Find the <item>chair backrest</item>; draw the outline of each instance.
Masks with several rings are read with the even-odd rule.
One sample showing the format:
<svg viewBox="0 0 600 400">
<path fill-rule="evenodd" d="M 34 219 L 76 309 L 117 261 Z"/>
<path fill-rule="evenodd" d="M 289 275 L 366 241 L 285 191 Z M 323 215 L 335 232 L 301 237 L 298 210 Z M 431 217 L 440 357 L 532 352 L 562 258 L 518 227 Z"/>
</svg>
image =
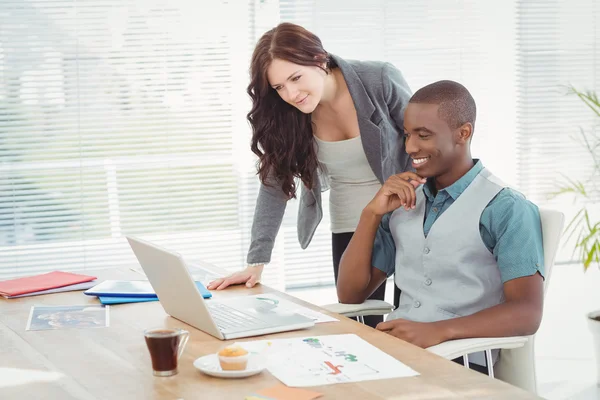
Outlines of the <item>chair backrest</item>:
<svg viewBox="0 0 600 400">
<path fill-rule="evenodd" d="M 563 232 L 564 222 L 564 214 L 559 211 L 548 209 L 540 209 L 540 214 L 543 238 L 545 275 L 544 290 L 547 290 L 548 283 L 550 279 L 551 274 L 561 237 Z"/>
<path fill-rule="evenodd" d="M 521 348 L 501 350 L 500 358 L 496 363 L 494 367 L 494 372 L 496 377 L 508 383 L 534 393 L 537 393 L 537 382 L 535 369 L 534 336 Z M 540 209 L 540 214 L 543 238 L 545 280 L 544 285 L 544 290 L 547 289 L 563 229 L 564 225 L 564 214 L 559 211 L 547 209 Z"/>
</svg>

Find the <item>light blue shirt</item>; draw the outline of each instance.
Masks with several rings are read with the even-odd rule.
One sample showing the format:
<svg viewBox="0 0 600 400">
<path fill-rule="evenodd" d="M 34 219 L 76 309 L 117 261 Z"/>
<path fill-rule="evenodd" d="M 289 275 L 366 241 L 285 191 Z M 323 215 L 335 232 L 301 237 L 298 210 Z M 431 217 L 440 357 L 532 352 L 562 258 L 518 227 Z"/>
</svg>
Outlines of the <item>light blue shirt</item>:
<svg viewBox="0 0 600 400">
<path fill-rule="evenodd" d="M 533 275 L 537 272 L 544 276 L 543 244 L 540 215 L 537 206 L 525 199 L 523 195 L 509 188 L 504 188 L 486 207 L 480 217 L 480 234 L 483 242 L 487 248 L 495 257 L 503 283 L 516 278 Z M 434 196 L 432 189 L 434 184 L 433 178 L 428 180 L 423 189 L 427 203 L 424 224 L 424 234 L 427 235 L 435 222 L 443 212 L 447 210 L 473 181 L 483 168 L 482 162 L 476 160 L 475 166 L 452 185 L 441 190 Z M 372 256 L 372 265 L 390 276 L 395 272 L 395 244 L 389 228 L 390 213 L 384 216 L 376 235 Z"/>
</svg>

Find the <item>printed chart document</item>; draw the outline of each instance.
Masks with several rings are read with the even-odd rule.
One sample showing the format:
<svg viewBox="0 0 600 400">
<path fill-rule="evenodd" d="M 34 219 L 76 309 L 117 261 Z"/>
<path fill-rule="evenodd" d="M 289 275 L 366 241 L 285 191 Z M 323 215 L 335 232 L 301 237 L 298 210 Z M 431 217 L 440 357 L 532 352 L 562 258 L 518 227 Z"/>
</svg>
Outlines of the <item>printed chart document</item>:
<svg viewBox="0 0 600 400">
<path fill-rule="evenodd" d="M 394 378 L 409 377 L 419 375 L 416 371 L 370 344 L 354 334 L 343 334 L 296 338 L 242 342 L 236 343 L 258 357 L 264 357 L 268 367 L 269 372 L 286 385 L 292 387 L 299 387 L 316 386 L 339 383 L 345 383 Z"/>
<path fill-rule="evenodd" d="M 283 314 L 294 314 L 294 313 L 313 319 L 315 323 L 336 322 L 340 322 L 335 318 L 292 302 L 274 294 L 261 294 L 259 295 L 249 296 L 261 301 L 264 303 L 264 307 L 263 311 L 267 310 Z"/>
</svg>

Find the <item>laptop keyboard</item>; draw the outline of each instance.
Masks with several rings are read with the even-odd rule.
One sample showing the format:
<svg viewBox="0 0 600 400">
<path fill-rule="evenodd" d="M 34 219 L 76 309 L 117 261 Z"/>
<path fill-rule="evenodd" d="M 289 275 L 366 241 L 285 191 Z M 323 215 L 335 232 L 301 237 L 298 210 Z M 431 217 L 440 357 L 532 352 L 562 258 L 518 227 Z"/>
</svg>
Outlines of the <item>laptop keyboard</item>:
<svg viewBox="0 0 600 400">
<path fill-rule="evenodd" d="M 210 313 L 218 327 L 222 330 L 227 329 L 235 329 L 243 327 L 251 326 L 255 327 L 264 325 L 263 321 L 250 315 L 241 312 L 224 304 L 207 302 Z"/>
</svg>

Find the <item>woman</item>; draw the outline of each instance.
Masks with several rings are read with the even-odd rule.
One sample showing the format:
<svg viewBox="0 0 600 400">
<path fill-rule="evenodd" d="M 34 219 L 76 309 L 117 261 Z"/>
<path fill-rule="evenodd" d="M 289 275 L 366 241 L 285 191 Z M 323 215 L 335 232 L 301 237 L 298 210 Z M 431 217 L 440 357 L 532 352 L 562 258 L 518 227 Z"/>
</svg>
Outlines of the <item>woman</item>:
<svg viewBox="0 0 600 400">
<path fill-rule="evenodd" d="M 264 265 L 268 263 L 288 200 L 297 194 L 295 178 L 300 178 L 301 184 L 298 223 L 298 238 L 303 249 L 307 247 L 322 217 L 321 192 L 331 187 L 330 204 L 334 274 L 336 281 L 340 259 L 353 234 L 362 210 L 389 176 L 410 169 L 410 160 L 404 149 L 403 132 L 403 112 L 411 93 L 400 72 L 389 63 L 344 60 L 325 51 L 319 38 L 302 27 L 289 23 L 282 23 L 262 36 L 256 46 L 252 58 L 248 91 L 253 103 L 248 119 L 253 129 L 251 149 L 259 158 L 258 172 L 261 184 L 256 207 L 246 269 L 210 283 L 208 289 L 223 289 L 232 284 L 246 283 L 246 287 L 253 287 L 260 279 Z M 384 299 L 385 287 L 384 283 L 370 298 Z M 366 322 L 373 326 L 380 319 L 376 317 Z"/>
</svg>

